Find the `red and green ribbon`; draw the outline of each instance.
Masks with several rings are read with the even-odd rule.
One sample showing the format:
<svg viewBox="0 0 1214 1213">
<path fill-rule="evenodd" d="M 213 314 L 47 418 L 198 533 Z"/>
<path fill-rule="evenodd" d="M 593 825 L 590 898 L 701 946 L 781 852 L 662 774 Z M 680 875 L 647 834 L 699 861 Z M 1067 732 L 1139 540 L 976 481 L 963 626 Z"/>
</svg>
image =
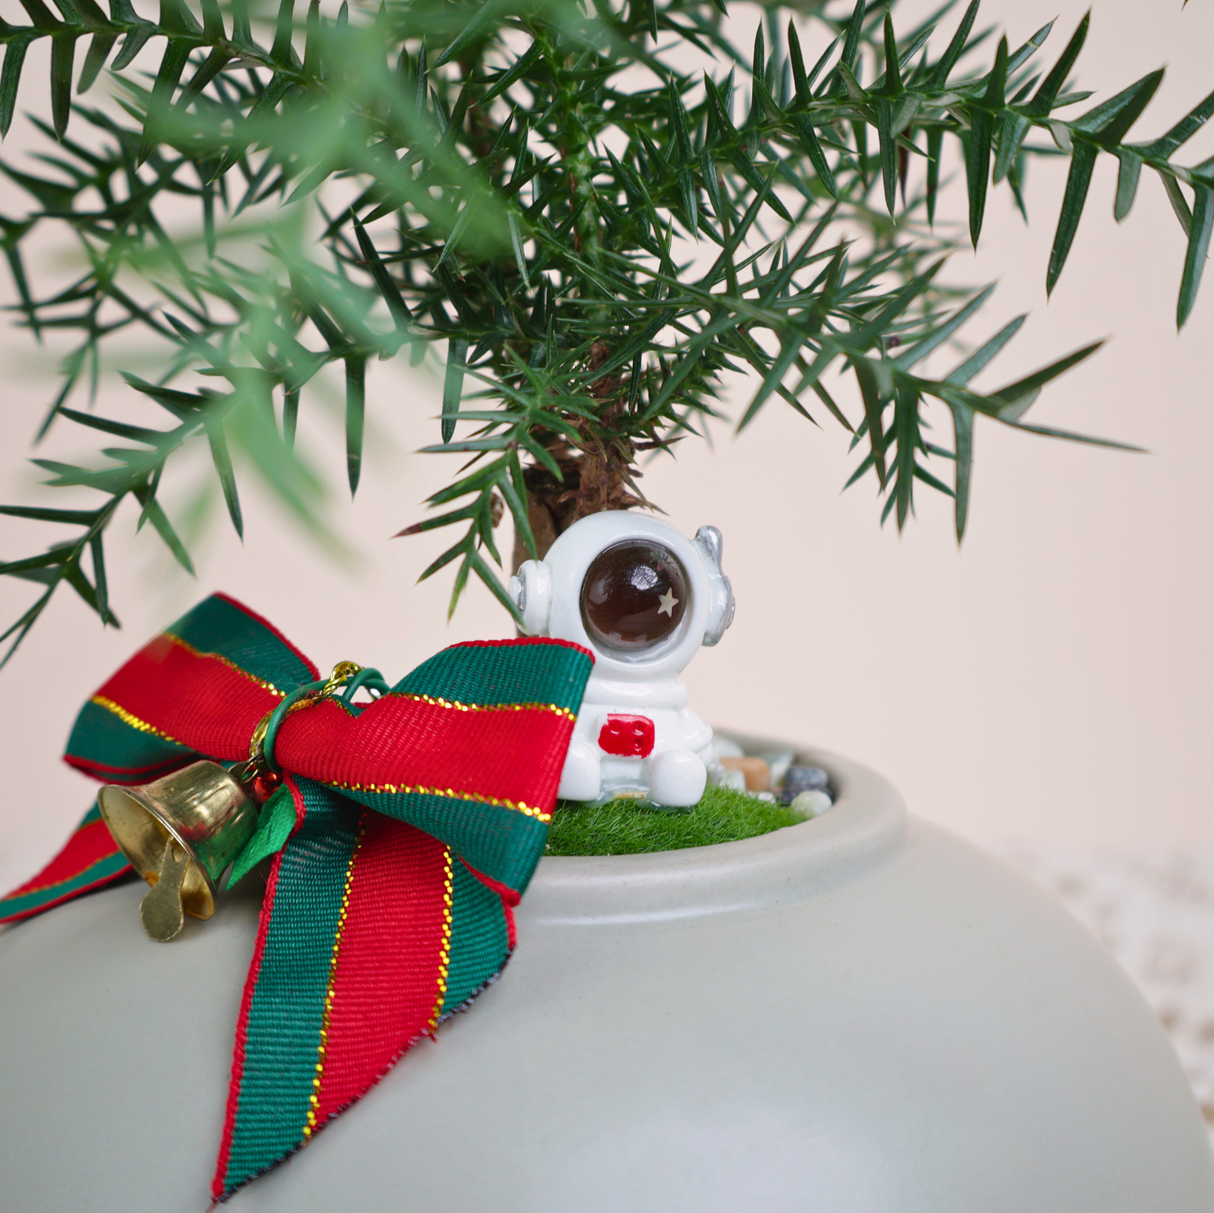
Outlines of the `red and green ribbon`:
<svg viewBox="0 0 1214 1213">
<path fill-rule="evenodd" d="M 294 805 L 295 828 L 273 859 L 236 1029 L 229 1097 L 211 1195 L 220 1201 L 286 1157 L 379 1080 L 411 1045 L 498 977 L 515 944 L 512 913 L 543 852 L 564 758 L 593 657 L 566 642 L 529 639 L 461 644 L 441 651 L 368 706 L 330 698 L 286 717 L 275 740 L 275 760 Z M 126 663 L 83 708 L 70 737 L 67 762 L 110 783 L 145 783 L 202 757 L 228 763 L 244 760 L 256 725 L 293 690 L 319 679 L 317 668 L 269 624 L 230 598 L 215 594 L 179 620 Z M 125 876 L 131 871 L 93 808 L 59 855 L 37 876 L 0 901 L 0 923 L 24 918 Z"/>
</svg>

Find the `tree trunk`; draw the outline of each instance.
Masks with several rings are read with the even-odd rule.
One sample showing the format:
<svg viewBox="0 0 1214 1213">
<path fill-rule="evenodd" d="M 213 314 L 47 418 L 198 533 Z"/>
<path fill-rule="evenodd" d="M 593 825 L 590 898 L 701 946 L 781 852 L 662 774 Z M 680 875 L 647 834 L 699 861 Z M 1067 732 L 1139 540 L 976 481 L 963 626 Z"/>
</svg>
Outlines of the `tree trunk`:
<svg viewBox="0 0 1214 1213">
<path fill-rule="evenodd" d="M 635 490 L 634 480 L 639 474 L 630 465 L 636 449 L 627 439 L 620 439 L 608 450 L 587 450 L 575 454 L 566 445 L 552 452 L 564 476 L 559 480 L 545 467 L 531 466 L 524 469 L 529 520 L 538 550 L 538 558 L 542 560 L 559 535 L 580 518 L 607 510 L 621 510 L 648 503 Z M 532 556 L 516 527 L 512 565 L 513 571 Z"/>
<path fill-rule="evenodd" d="M 541 560 L 559 535 L 580 518 L 608 510 L 621 510 L 648 504 L 635 482 L 641 475 L 633 465 L 639 451 L 650 449 L 656 444 L 644 441 L 638 444 L 622 433 L 619 423 L 627 410 L 628 383 L 619 375 L 607 374 L 593 383 L 588 392 L 601 406 L 593 431 L 584 421 L 573 423 L 584 440 L 575 447 L 558 438 L 547 447 L 561 471 L 560 479 L 544 466 L 533 465 L 524 469 L 529 520 Z M 605 342 L 597 341 L 592 344 L 588 366 L 594 371 L 608 359 L 610 348 Z M 512 563 L 514 572 L 531 554 L 516 529 Z M 604 445 L 602 434 L 616 434 Z"/>
</svg>

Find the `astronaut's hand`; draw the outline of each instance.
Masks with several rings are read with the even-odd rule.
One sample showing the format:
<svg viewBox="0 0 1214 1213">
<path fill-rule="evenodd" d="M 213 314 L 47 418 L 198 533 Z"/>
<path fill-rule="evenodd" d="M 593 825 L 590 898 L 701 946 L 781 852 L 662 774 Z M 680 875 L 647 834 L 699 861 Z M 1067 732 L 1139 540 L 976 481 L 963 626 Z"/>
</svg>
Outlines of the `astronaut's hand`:
<svg viewBox="0 0 1214 1213">
<path fill-rule="evenodd" d="M 601 787 L 600 757 L 597 748 L 584 739 L 575 736 L 570 743 L 558 790 L 558 798 L 577 801 L 593 801 L 599 799 Z"/>
</svg>

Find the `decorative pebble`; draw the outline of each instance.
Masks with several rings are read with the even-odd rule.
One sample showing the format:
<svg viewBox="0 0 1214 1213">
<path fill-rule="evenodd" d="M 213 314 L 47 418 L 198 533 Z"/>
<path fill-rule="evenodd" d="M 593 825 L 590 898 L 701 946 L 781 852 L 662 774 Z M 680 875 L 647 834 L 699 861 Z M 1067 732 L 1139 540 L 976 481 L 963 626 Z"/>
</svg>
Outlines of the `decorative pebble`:
<svg viewBox="0 0 1214 1213">
<path fill-rule="evenodd" d="M 735 791 L 746 792 L 745 776 L 741 770 L 731 769 L 724 769 L 724 777 L 721 786 Z"/>
<path fill-rule="evenodd" d="M 818 788 L 800 792 L 791 802 L 789 807 L 795 812 L 802 815 L 808 820 L 821 815 L 831 808 L 833 803 L 831 797 L 825 792 Z"/>
<path fill-rule="evenodd" d="M 771 803 L 776 803 L 776 796 L 771 791 L 763 791 L 751 793 L 752 797 L 760 801 Z"/>
<path fill-rule="evenodd" d="M 723 759 L 727 757 L 742 757 L 744 753 L 742 746 L 730 739 L 717 734 L 713 740 L 713 748 L 718 758 Z"/>
<path fill-rule="evenodd" d="M 746 791 L 757 792 L 769 791 L 771 784 L 768 764 L 760 758 L 749 756 L 734 757 L 724 755 L 721 759 L 722 766 L 728 771 L 736 770 L 742 772 L 745 782 Z"/>
<path fill-rule="evenodd" d="M 793 764 L 788 767 L 779 786 L 779 798 L 784 803 L 791 803 L 800 793 L 808 791 L 820 791 L 829 794 L 829 775 L 823 768 L 805 765 Z"/>
<path fill-rule="evenodd" d="M 795 753 L 791 750 L 783 750 L 781 751 L 767 751 L 759 754 L 768 764 L 770 775 L 770 784 L 773 789 L 778 788 L 783 784 L 786 773 L 795 760 Z"/>
</svg>

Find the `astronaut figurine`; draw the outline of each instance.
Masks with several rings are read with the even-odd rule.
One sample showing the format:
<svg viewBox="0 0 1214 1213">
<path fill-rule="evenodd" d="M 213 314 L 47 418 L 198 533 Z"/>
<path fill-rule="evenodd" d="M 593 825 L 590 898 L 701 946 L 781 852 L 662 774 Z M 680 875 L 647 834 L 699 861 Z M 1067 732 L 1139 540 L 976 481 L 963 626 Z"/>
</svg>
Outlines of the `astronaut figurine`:
<svg viewBox="0 0 1214 1213">
<path fill-rule="evenodd" d="M 679 676 L 701 645 L 715 645 L 733 620 L 735 599 L 721 567 L 722 538 L 716 527 L 701 527 L 693 542 L 659 518 L 636 513 L 611 510 L 578 520 L 555 541 L 543 561 L 526 561 L 509 584 L 527 633 L 573 641 L 591 650 L 596 659 L 572 737 L 558 793 L 564 799 L 596 802 L 629 795 L 659 807 L 689 807 L 701 799 L 709 775 L 722 776 L 712 748 L 712 730 L 687 707 L 688 691 Z"/>
</svg>

